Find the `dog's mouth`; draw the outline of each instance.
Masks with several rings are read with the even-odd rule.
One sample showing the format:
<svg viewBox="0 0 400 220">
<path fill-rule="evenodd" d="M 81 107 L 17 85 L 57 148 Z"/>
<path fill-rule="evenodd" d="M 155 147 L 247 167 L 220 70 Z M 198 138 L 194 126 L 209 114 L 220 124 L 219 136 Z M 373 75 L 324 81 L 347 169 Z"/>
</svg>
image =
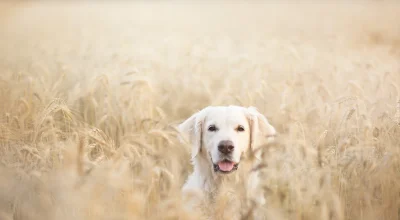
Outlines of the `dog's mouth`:
<svg viewBox="0 0 400 220">
<path fill-rule="evenodd" d="M 221 161 L 216 164 L 213 164 L 215 173 L 216 172 L 220 172 L 226 174 L 230 173 L 237 170 L 239 165 L 239 163 L 236 163 L 232 161 L 226 159 Z"/>
</svg>

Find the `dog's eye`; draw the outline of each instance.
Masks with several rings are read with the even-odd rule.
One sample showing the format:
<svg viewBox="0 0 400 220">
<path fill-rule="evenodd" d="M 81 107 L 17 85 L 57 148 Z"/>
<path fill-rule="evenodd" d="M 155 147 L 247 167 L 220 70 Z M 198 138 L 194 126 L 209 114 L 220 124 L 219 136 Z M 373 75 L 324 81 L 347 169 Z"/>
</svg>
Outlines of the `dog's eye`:
<svg viewBox="0 0 400 220">
<path fill-rule="evenodd" d="M 241 125 L 240 125 L 235 129 L 239 132 L 241 132 L 245 131 L 244 127 Z"/>
<path fill-rule="evenodd" d="M 208 127 L 208 131 L 215 132 L 213 131 L 217 131 L 217 129 L 215 125 L 211 125 Z"/>
</svg>

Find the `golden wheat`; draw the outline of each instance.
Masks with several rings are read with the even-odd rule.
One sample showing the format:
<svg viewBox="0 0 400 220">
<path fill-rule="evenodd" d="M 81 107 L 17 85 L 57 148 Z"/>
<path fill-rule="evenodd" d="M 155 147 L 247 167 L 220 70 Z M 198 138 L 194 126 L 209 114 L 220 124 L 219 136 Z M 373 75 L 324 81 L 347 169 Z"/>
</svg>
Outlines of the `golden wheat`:
<svg viewBox="0 0 400 220">
<path fill-rule="evenodd" d="M 400 207 L 400 92 L 400 34 L 399 30 L 400 8 L 397 3 L 364 1 L 357 3 L 226 3 L 176 3 L 61 3 L 40 2 L 0 5 L 0 102 L 0 219 L 231 219 L 234 215 L 239 219 L 253 219 L 257 214 L 269 219 L 338 219 L 398 219 Z M 211 198 L 212 203 L 205 202 L 198 213 L 184 209 L 186 201 L 179 191 L 191 170 L 189 146 L 178 141 L 176 125 L 196 111 L 208 105 L 255 105 L 279 131 L 276 141 L 261 148 L 263 161 L 258 167 L 249 168 L 248 172 L 259 171 L 262 177 L 261 187 L 268 203 L 263 207 L 247 194 L 244 182 L 239 179 L 236 188 L 225 187 Z M 255 155 L 247 155 L 246 162 L 251 162 Z M 240 201 L 239 206 L 234 205 L 233 200 Z"/>
</svg>

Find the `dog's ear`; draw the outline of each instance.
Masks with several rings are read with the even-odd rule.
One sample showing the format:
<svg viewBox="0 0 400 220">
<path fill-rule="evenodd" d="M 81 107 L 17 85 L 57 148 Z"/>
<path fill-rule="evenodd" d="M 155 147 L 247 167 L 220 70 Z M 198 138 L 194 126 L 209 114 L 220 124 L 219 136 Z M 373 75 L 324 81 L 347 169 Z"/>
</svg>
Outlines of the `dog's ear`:
<svg viewBox="0 0 400 220">
<path fill-rule="evenodd" d="M 266 117 L 260 113 L 258 111 L 255 107 L 250 107 L 246 109 L 247 117 L 249 121 L 250 127 L 250 149 L 254 151 L 255 150 L 263 144 L 266 143 L 273 141 L 276 134 L 276 131 L 274 127 L 270 124 L 269 123 Z"/>
<path fill-rule="evenodd" d="M 194 114 L 178 126 L 178 129 L 181 135 L 181 141 L 189 141 L 189 142 L 192 146 L 192 159 L 197 156 L 197 154 L 201 151 L 202 145 L 202 128 L 205 115 L 205 113 L 204 115 L 205 109 L 203 109 L 203 110 Z"/>
</svg>

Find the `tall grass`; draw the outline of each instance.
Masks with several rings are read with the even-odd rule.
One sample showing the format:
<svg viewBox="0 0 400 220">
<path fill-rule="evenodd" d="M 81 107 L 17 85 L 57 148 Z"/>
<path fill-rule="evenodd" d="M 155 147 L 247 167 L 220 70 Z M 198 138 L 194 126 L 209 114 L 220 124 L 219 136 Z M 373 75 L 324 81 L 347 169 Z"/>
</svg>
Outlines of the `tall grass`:
<svg viewBox="0 0 400 220">
<path fill-rule="evenodd" d="M 286 4 L 212 3 L 114 3 L 27 3 L 20 4 L 2 17 L 0 52 L 0 219 L 199 219 L 203 218 L 228 219 L 235 215 L 242 219 L 253 219 L 255 213 L 261 213 L 268 219 L 398 219 L 400 211 L 400 89 L 400 57 L 399 6 L 394 3 Z M 201 212 L 196 213 L 185 210 L 180 188 L 191 171 L 190 147 L 178 141 L 175 125 L 206 105 L 255 105 L 278 130 L 279 135 L 274 144 L 265 147 L 263 153 L 264 163 L 258 168 L 262 175 L 262 188 L 268 204 L 260 208 L 246 195 L 243 186 L 235 190 L 239 207 L 233 205 L 228 188 L 222 190 L 211 204 L 206 204 Z"/>
</svg>

